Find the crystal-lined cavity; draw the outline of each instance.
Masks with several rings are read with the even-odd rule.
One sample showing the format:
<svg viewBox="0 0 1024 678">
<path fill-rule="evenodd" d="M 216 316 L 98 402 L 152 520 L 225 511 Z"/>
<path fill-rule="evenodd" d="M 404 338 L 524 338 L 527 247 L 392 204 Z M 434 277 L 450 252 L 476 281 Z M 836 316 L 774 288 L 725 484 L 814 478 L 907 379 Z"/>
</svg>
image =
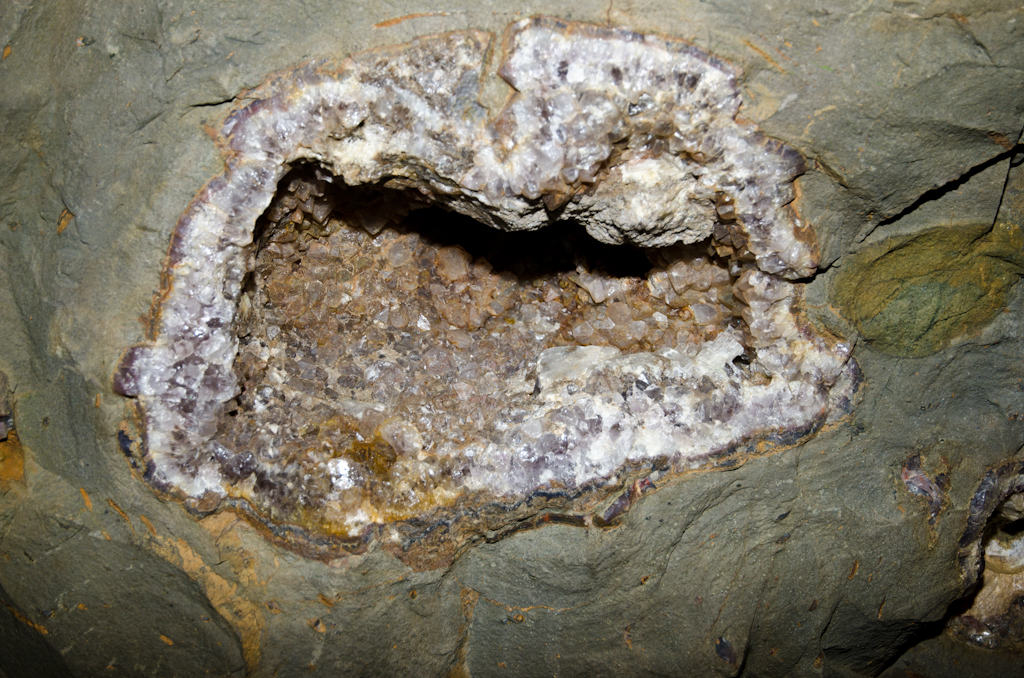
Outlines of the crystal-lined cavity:
<svg viewBox="0 0 1024 678">
<path fill-rule="evenodd" d="M 214 509 L 220 500 L 243 501 L 252 513 L 317 533 L 356 539 L 380 525 L 410 522 L 429 530 L 427 515 L 451 520 L 484 505 L 516 506 L 537 492 L 575 498 L 621 484 L 623 475 L 645 469 L 680 470 L 762 435 L 800 435 L 818 425 L 851 394 L 854 368 L 846 344 L 827 341 L 801 322 L 795 308 L 801 279 L 815 270 L 814 238 L 789 207 L 799 155 L 734 120 L 740 101 L 733 69 L 687 44 L 622 31 L 534 18 L 511 26 L 499 74 L 516 90 L 494 118 L 477 100 L 489 36 L 472 32 L 443 35 L 333 63 L 307 65 L 254 92 L 255 101 L 229 117 L 221 131 L 229 168 L 202 191 L 178 223 L 152 342 L 129 350 L 116 376 L 117 387 L 142 405 L 150 480 Z"/>
</svg>

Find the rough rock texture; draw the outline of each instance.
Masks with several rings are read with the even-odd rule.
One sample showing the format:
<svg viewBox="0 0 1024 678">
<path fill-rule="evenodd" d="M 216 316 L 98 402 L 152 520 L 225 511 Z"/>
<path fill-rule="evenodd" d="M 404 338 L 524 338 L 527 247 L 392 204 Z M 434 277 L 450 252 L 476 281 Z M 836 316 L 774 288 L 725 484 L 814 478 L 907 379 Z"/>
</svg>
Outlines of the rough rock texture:
<svg viewBox="0 0 1024 678">
<path fill-rule="evenodd" d="M 1024 12 L 1008 3 L 787 4 L 775 8 L 744 3 L 616 3 L 305 5 L 44 3 L 13 2 L 0 6 L 0 80 L 4 133 L 0 148 L 0 362 L 12 411 L 0 450 L 0 668 L 7 675 L 305 675 L 312 669 L 343 675 L 906 675 L 1016 675 L 1014 609 L 999 615 L 983 606 L 1000 595 L 971 592 L 979 581 L 1014 576 L 1006 557 L 981 573 L 984 543 L 1018 548 L 990 517 L 1012 515 L 1024 454 L 1020 233 L 1024 212 L 1020 140 L 1024 122 Z M 123 348 L 145 341 L 144 325 L 176 221 L 204 185 L 224 171 L 223 156 L 206 131 L 270 74 L 316 58 L 332 59 L 434 33 L 471 29 L 500 34 L 509 22 L 538 13 L 683 37 L 737 68 L 742 117 L 807 157 L 795 207 L 817 234 L 823 264 L 807 283 L 803 309 L 821 330 L 850 340 L 865 380 L 854 414 L 801 445 L 688 474 L 653 491 L 626 493 L 628 507 L 611 527 L 568 525 L 542 507 L 518 531 L 481 535 L 446 567 L 415 571 L 379 544 L 362 554 L 312 561 L 268 541 L 258 528 L 226 511 L 199 516 L 155 494 L 128 461 L 139 450 L 124 399 L 111 390 Z M 492 73 L 480 83 L 480 102 L 493 114 L 502 107 L 509 89 Z"/>
</svg>

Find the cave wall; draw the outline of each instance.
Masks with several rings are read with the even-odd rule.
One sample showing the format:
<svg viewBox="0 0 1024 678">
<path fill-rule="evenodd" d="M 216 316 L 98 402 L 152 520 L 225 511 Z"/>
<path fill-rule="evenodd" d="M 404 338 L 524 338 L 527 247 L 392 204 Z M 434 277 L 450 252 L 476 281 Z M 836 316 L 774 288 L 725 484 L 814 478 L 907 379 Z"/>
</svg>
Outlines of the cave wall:
<svg viewBox="0 0 1024 678">
<path fill-rule="evenodd" d="M 1020 139 L 1024 124 L 1024 12 L 1005 3 L 796 4 L 752 7 L 744 3 L 431 3 L 143 4 L 15 2 L 0 8 L 0 81 L 4 126 L 0 151 L 0 369 L 8 378 L 14 425 L 0 451 L 0 668 L 6 675 L 291 676 L 318 670 L 343 675 L 855 675 L 927 665 L 931 676 L 954 670 L 922 649 L 902 654 L 924 636 L 939 637 L 946 610 L 975 584 L 963 557 L 977 491 L 991 468 L 1020 469 L 1024 431 L 1021 259 L 1024 184 Z M 550 525 L 468 548 L 448 567 L 416 572 L 378 545 L 366 553 L 316 561 L 271 544 L 247 522 L 228 511 L 197 519 L 176 502 L 163 501 L 135 474 L 125 454 L 127 402 L 112 391 L 111 376 L 124 348 L 140 342 L 174 223 L 202 186 L 224 168 L 208 131 L 269 74 L 313 58 L 341 56 L 438 32 L 472 28 L 501 33 L 509 22 L 538 13 L 683 37 L 741 68 L 742 116 L 808 158 L 796 206 L 817 231 L 823 262 L 808 284 L 804 312 L 819 327 L 852 341 L 865 380 L 855 412 L 805 443 L 728 468 L 693 473 L 640 499 L 617 526 L 607 529 Z M 1015 666 L 1004 654 L 944 645 L 939 650 L 991 675 Z M 934 498 L 912 493 L 903 473 L 916 454 L 923 476 L 948 478 Z M 498 82 L 484 88 L 483 102 L 495 110 L 508 90 Z"/>
</svg>

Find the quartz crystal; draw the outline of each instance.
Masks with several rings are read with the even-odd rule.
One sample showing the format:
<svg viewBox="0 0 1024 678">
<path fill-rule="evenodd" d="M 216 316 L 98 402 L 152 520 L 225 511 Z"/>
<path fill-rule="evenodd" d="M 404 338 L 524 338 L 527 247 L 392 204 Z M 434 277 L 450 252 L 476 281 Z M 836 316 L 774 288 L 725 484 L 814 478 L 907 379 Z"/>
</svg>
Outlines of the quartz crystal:
<svg viewBox="0 0 1024 678">
<path fill-rule="evenodd" d="M 660 478 L 731 455 L 757 452 L 756 440 L 794 441 L 846 410 L 857 380 L 849 345 L 817 334 L 798 314 L 801 280 L 817 265 L 812 232 L 790 207 L 800 155 L 735 119 L 741 101 L 733 68 L 692 46 L 669 39 L 542 18 L 511 25 L 499 74 L 515 91 L 493 117 L 477 102 L 491 36 L 473 31 L 447 34 L 334 62 L 313 62 L 277 77 L 250 94 L 252 102 L 228 116 L 220 134 L 228 168 L 201 191 L 177 223 L 149 343 L 128 349 L 114 380 L 119 392 L 138 399 L 147 480 L 205 511 L 232 505 L 263 524 L 358 547 L 388 525 L 408 541 L 479 511 L 488 512 L 487 530 L 522 516 L 533 496 L 567 507 L 593 506 L 632 478 Z"/>
</svg>

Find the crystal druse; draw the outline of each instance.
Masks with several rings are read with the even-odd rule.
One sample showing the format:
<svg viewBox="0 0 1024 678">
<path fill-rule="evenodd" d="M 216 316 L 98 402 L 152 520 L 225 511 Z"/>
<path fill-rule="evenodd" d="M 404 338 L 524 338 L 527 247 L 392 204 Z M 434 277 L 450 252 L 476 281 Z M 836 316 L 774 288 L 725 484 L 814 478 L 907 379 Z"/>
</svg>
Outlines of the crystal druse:
<svg viewBox="0 0 1024 678">
<path fill-rule="evenodd" d="M 250 103 L 227 117 L 220 134 L 227 169 L 196 196 L 175 229 L 148 343 L 129 349 L 115 375 L 116 390 L 137 400 L 147 481 L 205 511 L 232 505 L 265 524 L 357 546 L 383 530 L 409 538 L 441 520 L 493 531 L 534 497 L 564 509 L 589 511 L 632 478 L 662 478 L 772 436 L 795 439 L 848 409 L 857 379 L 849 345 L 817 334 L 798 314 L 799 282 L 817 266 L 813 234 L 791 207 L 801 156 L 735 119 L 741 101 L 732 67 L 681 41 L 549 19 L 529 19 L 508 28 L 499 75 L 515 90 L 493 118 L 478 100 L 491 37 L 473 31 L 445 34 L 335 62 L 315 62 L 278 76 L 249 94 Z M 550 240 L 510 262 L 504 240 L 476 247 L 452 242 L 443 222 L 462 214 L 480 223 L 476 231 L 566 234 L 568 266 L 529 267 L 554 247 Z M 615 272 L 618 257 L 643 257 L 644 269 Z M 417 230 L 414 221 L 432 204 L 434 229 Z"/>
</svg>

